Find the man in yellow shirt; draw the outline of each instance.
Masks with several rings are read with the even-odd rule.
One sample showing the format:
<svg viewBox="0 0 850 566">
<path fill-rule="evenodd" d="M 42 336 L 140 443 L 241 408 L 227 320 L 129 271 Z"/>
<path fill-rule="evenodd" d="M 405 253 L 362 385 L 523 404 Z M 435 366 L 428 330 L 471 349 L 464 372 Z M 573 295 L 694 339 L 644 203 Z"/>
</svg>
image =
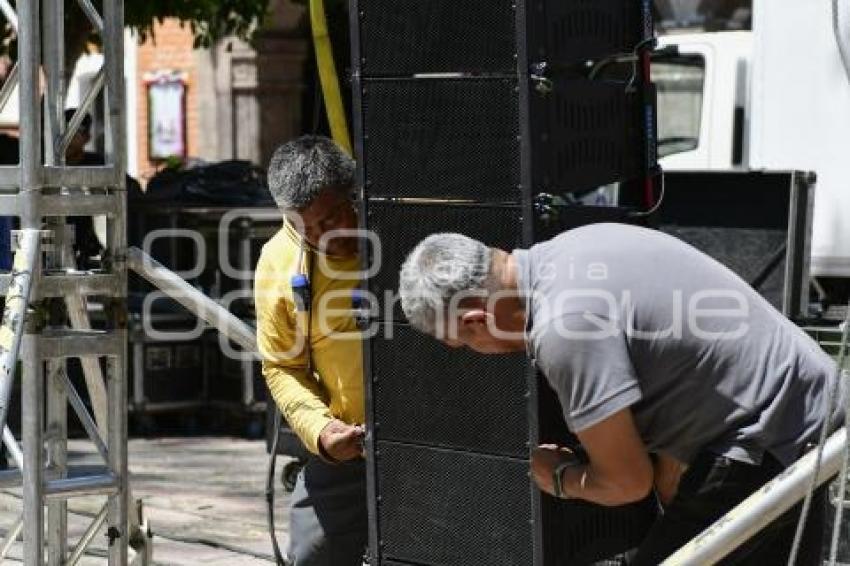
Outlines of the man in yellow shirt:
<svg viewBox="0 0 850 566">
<path fill-rule="evenodd" d="M 284 217 L 283 228 L 264 245 L 256 270 L 255 285 L 258 345 L 263 358 L 263 373 L 272 396 L 287 421 L 312 455 L 297 477 L 290 515 L 290 543 L 287 557 L 294 566 L 361 566 L 367 535 L 365 467 L 361 454 L 365 415 L 361 341 L 353 313 L 353 294 L 359 283 L 358 241 L 352 231 L 357 228 L 357 216 L 351 199 L 355 165 L 330 139 L 307 135 L 279 147 L 272 158 L 268 177 L 270 190 Z"/>
</svg>

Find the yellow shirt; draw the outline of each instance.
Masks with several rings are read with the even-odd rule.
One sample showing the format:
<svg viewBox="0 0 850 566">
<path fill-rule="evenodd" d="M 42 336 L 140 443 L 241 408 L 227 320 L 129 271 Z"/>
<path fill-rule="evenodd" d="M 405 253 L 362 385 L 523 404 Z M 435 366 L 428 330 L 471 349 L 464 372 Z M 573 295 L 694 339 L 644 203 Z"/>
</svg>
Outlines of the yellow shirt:
<svg viewBox="0 0 850 566">
<path fill-rule="evenodd" d="M 314 374 L 307 376 L 307 356 L 303 346 L 307 330 L 306 313 L 297 312 L 290 285 L 292 275 L 306 272 L 306 259 L 300 255 L 301 237 L 287 222 L 283 228 L 264 245 L 256 269 L 254 289 L 257 318 L 257 337 L 259 350 L 263 359 L 263 373 L 272 396 L 292 429 L 312 453 L 319 454 L 318 442 L 320 431 L 334 418 L 353 424 L 363 424 L 365 419 L 364 390 L 362 364 L 362 341 L 352 312 L 352 291 L 360 285 L 356 277 L 360 263 L 357 257 L 338 258 L 313 252 L 309 255 L 314 264 L 311 281 L 312 295 L 312 312 L 311 344 Z"/>
</svg>

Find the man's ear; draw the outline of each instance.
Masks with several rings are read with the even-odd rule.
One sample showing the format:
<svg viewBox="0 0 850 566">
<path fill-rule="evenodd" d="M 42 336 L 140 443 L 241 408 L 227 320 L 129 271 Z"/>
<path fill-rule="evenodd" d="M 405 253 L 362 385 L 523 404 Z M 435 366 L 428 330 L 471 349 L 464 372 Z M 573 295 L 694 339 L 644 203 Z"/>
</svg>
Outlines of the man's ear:
<svg viewBox="0 0 850 566">
<path fill-rule="evenodd" d="M 461 320 L 464 325 L 475 324 L 487 324 L 488 313 L 483 309 L 470 309 L 465 311 L 461 316 Z"/>
</svg>

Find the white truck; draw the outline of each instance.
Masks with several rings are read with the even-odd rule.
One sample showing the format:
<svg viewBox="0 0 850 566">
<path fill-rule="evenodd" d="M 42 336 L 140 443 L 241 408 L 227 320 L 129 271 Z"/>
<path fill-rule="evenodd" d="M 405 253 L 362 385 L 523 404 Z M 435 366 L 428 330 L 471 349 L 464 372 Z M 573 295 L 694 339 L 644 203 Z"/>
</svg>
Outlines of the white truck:
<svg viewBox="0 0 850 566">
<path fill-rule="evenodd" d="M 659 151 L 663 168 L 668 171 L 699 170 L 805 170 L 817 173 L 810 270 L 818 292 L 830 294 L 830 302 L 846 302 L 850 293 L 850 67 L 850 60 L 840 52 L 850 55 L 850 0 L 754 0 L 752 30 L 702 33 L 684 32 L 660 36 L 659 47 L 676 47 L 679 53 L 662 56 L 653 64 L 653 79 L 658 84 Z"/>
</svg>

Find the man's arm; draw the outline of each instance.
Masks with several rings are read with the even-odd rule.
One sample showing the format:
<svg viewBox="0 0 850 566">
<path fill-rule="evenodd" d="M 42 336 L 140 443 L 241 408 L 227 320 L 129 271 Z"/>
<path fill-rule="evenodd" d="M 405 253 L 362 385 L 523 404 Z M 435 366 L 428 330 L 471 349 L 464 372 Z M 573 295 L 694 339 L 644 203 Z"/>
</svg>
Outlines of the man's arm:
<svg viewBox="0 0 850 566">
<path fill-rule="evenodd" d="M 635 426 L 630 409 L 626 408 L 576 434 L 589 457 L 589 464 L 564 467 L 561 476 L 561 491 L 566 497 L 583 499 L 598 504 L 610 506 L 622 505 L 640 500 L 647 496 L 653 485 L 653 468 L 652 463 Z M 554 447 L 540 447 L 533 452 L 532 465 L 536 483 L 543 490 L 554 495 L 554 473 L 559 464 L 569 459 L 568 455 Z"/>
<path fill-rule="evenodd" d="M 577 434 L 589 458 L 589 465 L 568 466 L 562 473 L 562 493 L 568 497 L 575 497 L 605 505 L 619 505 L 639 500 L 647 495 L 653 484 L 652 464 L 636 426 L 630 407 L 641 400 L 642 393 L 639 380 L 631 359 L 626 336 L 617 321 L 598 316 L 568 313 L 542 326 L 534 344 L 537 364 L 557 393 L 567 425 Z M 553 493 L 553 473 L 556 465 L 569 458 L 562 453 L 547 446 L 535 450 L 533 463 L 540 488 Z"/>
<path fill-rule="evenodd" d="M 312 376 L 308 379 L 305 368 L 289 368 L 264 359 L 263 364 L 263 374 L 272 397 L 289 425 L 311 453 L 320 454 L 319 439 L 322 430 L 331 423 L 333 419 L 319 384 Z"/>
<path fill-rule="evenodd" d="M 362 427 L 350 425 L 333 417 L 323 397 L 319 383 L 312 377 L 307 377 L 305 368 L 298 369 L 286 368 L 267 361 L 263 361 L 263 372 L 273 398 L 280 409 L 288 424 L 305 445 L 309 451 L 332 461 L 346 461 L 361 456 L 360 440 L 364 434 Z"/>
<path fill-rule="evenodd" d="M 360 455 L 360 439 L 363 435 L 362 428 L 345 423 L 334 418 L 328 406 L 327 396 L 318 380 L 307 372 L 307 353 L 303 346 L 306 339 L 292 315 L 295 310 L 288 297 L 280 289 L 280 274 L 266 273 L 268 269 L 261 257 L 255 280 L 255 300 L 257 316 L 257 339 L 259 350 L 263 358 L 262 370 L 272 397 L 289 425 L 309 451 L 332 461 L 350 460 Z"/>
</svg>

